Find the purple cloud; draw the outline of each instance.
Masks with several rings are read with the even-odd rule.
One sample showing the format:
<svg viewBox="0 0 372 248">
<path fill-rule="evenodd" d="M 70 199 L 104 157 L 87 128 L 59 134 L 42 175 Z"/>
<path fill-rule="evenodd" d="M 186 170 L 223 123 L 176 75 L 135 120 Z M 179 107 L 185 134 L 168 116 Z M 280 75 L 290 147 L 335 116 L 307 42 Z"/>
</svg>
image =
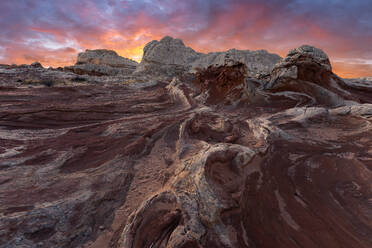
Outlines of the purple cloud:
<svg viewBox="0 0 372 248">
<path fill-rule="evenodd" d="M 371 74 L 372 65 L 362 62 L 359 70 L 354 59 L 361 59 L 365 62 L 372 60 L 372 15 L 372 5 L 369 0 L 358 0 L 354 1 L 338 0 L 325 1 L 317 0 L 269 0 L 265 1 L 251 0 L 193 0 L 187 1 L 165 0 L 70 0 L 58 1 L 36 0 L 2 0 L 0 4 L 0 10 L 2 31 L 0 37 L 0 63 L 30 63 L 34 60 L 39 60 L 45 65 L 60 66 L 73 63 L 77 52 L 90 48 L 104 48 L 113 49 L 123 56 L 140 59 L 142 47 L 152 39 L 158 39 L 165 35 L 169 35 L 184 39 L 185 43 L 197 50 L 205 52 L 228 49 L 234 47 L 241 49 L 266 49 L 284 56 L 289 49 L 307 43 L 323 48 L 333 60 L 336 72 L 345 76 L 359 76 Z"/>
</svg>

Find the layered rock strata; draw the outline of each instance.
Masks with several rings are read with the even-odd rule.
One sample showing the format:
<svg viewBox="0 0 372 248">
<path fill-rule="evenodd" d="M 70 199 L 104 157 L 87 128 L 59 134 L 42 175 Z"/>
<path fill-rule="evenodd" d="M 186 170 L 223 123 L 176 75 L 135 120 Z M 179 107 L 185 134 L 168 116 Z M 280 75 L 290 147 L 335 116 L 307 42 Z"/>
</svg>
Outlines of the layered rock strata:
<svg viewBox="0 0 372 248">
<path fill-rule="evenodd" d="M 183 75 L 168 82 L 160 80 L 125 83 L 87 75 L 64 84 L 49 85 L 26 83 L 27 76 L 34 75 L 41 78 L 74 79 L 76 74 L 50 69 L 7 66 L 0 66 L 0 242 L 0 248 L 27 247 L 85 247 L 162 248 L 219 247 L 244 248 L 253 247 L 304 248 L 323 247 L 368 248 L 372 246 L 372 171 L 372 99 L 370 82 L 345 81 L 333 74 L 327 56 L 315 48 L 307 46 L 290 51 L 286 59 L 274 67 L 268 81 L 250 78 L 247 65 L 240 63 L 208 67 L 191 76 Z"/>
</svg>

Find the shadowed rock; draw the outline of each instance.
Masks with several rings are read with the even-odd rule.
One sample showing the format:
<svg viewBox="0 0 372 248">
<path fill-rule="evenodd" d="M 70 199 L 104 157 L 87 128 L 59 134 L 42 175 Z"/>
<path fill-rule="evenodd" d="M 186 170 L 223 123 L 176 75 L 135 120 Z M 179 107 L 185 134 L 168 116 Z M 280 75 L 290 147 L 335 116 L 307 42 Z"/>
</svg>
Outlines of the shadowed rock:
<svg viewBox="0 0 372 248">
<path fill-rule="evenodd" d="M 306 45 L 304 45 L 289 52 L 285 59 L 278 63 L 274 68 L 270 76 L 271 80 L 265 85 L 265 89 L 272 92 L 273 94 L 285 96 L 298 99 L 302 98 L 305 104 L 317 105 L 340 106 L 346 104 L 352 104 L 360 102 L 370 102 L 372 99 L 367 100 L 361 93 L 357 94 L 353 94 L 357 85 L 352 86 L 333 73 L 328 56 L 320 49 Z"/>
<path fill-rule="evenodd" d="M 277 64 L 275 66 L 272 73 L 273 81 L 277 80 L 281 78 L 297 79 L 306 81 L 317 82 L 319 83 L 325 81 L 329 75 L 332 71 L 331 65 L 328 56 L 321 50 L 317 48 L 306 45 L 301 46 L 301 47 L 291 50 L 283 60 Z"/>
<path fill-rule="evenodd" d="M 206 69 L 197 72 L 195 77 L 194 84 L 200 89 L 200 94 L 197 98 L 201 99 L 207 104 L 232 104 L 253 96 L 255 87 L 256 87 L 260 84 L 256 81 L 247 78 L 247 68 L 245 64 L 241 63 L 236 63 L 236 64 L 214 67 L 216 66 L 211 66 Z"/>
<path fill-rule="evenodd" d="M 29 66 L 36 68 L 42 68 L 44 67 L 40 64 L 42 63 L 36 62 L 33 63 Z"/>
</svg>

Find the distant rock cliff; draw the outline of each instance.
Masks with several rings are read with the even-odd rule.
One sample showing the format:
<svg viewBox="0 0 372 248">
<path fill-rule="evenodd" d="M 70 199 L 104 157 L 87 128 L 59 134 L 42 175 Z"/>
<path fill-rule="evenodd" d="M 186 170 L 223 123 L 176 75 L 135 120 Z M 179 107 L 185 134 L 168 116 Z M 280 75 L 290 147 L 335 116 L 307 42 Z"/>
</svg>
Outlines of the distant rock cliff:
<svg viewBox="0 0 372 248">
<path fill-rule="evenodd" d="M 232 49 L 224 52 L 216 52 L 205 54 L 194 51 L 192 48 L 185 46 L 182 40 L 167 36 L 159 41 L 154 40 L 150 42 L 144 47 L 142 60 L 140 64 L 132 60 L 118 56 L 116 52 L 104 49 L 94 50 L 88 50 L 79 54 L 75 65 L 64 68 L 78 74 L 85 74 L 99 76 L 131 75 L 134 71 L 136 75 L 149 75 L 172 78 L 174 76 L 189 72 L 194 73 L 201 69 L 205 69 L 210 66 L 218 66 L 229 65 L 240 62 L 246 65 L 247 69 L 247 76 L 256 78 L 269 75 L 275 64 L 282 60 L 279 55 L 269 53 L 264 50 L 253 51 Z"/>
<path fill-rule="evenodd" d="M 323 78 L 332 73 L 332 68 L 328 56 L 320 49 L 308 45 L 304 45 L 290 51 L 284 59 L 275 65 L 273 69 L 272 76 L 272 80 L 277 80 L 280 78 L 288 78 L 319 82 L 323 80 Z"/>
<path fill-rule="evenodd" d="M 200 58 L 201 54 L 196 52 L 191 48 L 185 46 L 182 40 L 167 36 L 159 41 L 154 40 L 150 42 L 144 47 L 143 52 L 143 56 L 142 60 L 137 69 L 136 72 L 156 74 L 161 74 L 172 75 L 186 71 L 191 67 L 191 63 Z"/>
<path fill-rule="evenodd" d="M 269 74 L 276 63 L 280 61 L 281 57 L 275 54 L 271 54 L 264 50 L 253 51 L 232 49 L 228 51 L 205 54 L 195 52 L 192 48 L 186 47 L 181 40 L 180 40 L 168 36 L 159 41 L 152 41 L 145 46 L 142 60 L 136 71 L 137 72 L 141 72 L 157 74 L 176 75 L 174 74 L 185 72 L 195 72 L 199 69 L 204 69 L 210 66 L 230 65 L 235 63 L 240 62 L 246 65 L 248 70 L 248 75 L 252 77 L 256 77 L 263 74 Z"/>
<path fill-rule="evenodd" d="M 84 64 L 88 64 L 105 65 L 113 67 L 124 68 L 131 66 L 135 67 L 139 64 L 137 62 L 120 56 L 114 51 L 102 49 L 98 49 L 96 50 L 87 50 L 84 52 L 78 54 L 77 62 L 76 63 L 77 65 Z"/>
<path fill-rule="evenodd" d="M 102 76 L 119 75 L 117 74 L 127 75 L 132 73 L 136 68 L 138 64 L 137 62 L 120 56 L 114 51 L 102 49 L 96 50 L 87 50 L 84 52 L 78 54 L 77 61 L 74 66 L 65 67 L 66 69 L 74 72 L 78 74 L 84 74 Z"/>
<path fill-rule="evenodd" d="M 273 68 L 275 64 L 279 62 L 282 58 L 278 55 L 269 53 L 265 50 L 252 51 L 246 50 L 240 50 L 232 49 L 225 52 L 219 52 L 211 53 L 200 56 L 200 58 L 192 63 L 192 67 L 193 71 L 200 69 L 204 69 L 210 66 L 232 65 L 237 62 L 240 62 L 246 65 L 247 69 L 248 76 L 254 77 L 258 77 L 269 74 Z"/>
</svg>

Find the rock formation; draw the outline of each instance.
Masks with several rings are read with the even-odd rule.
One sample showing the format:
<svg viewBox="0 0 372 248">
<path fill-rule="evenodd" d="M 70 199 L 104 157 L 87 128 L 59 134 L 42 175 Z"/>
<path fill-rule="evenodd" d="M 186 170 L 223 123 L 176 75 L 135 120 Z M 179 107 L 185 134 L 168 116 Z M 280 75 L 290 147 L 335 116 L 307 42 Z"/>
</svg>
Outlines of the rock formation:
<svg viewBox="0 0 372 248">
<path fill-rule="evenodd" d="M 131 66 L 135 67 L 138 63 L 134 61 L 120 56 L 114 51 L 102 49 L 98 49 L 96 50 L 87 50 L 83 53 L 79 53 L 78 56 L 76 64 L 90 64 L 105 65 L 113 67 L 117 67 L 121 68 L 122 67 Z"/>
<path fill-rule="evenodd" d="M 159 41 L 153 40 L 146 45 L 143 50 L 143 57 L 140 64 L 132 60 L 118 56 L 116 52 L 104 49 L 92 50 L 87 50 L 83 53 L 79 53 L 75 66 L 66 66 L 65 70 L 81 75 L 102 76 L 127 76 L 132 75 L 136 77 L 150 75 L 157 78 L 170 79 L 174 76 L 179 76 L 186 73 L 195 73 L 199 70 L 208 68 L 210 66 L 221 66 L 242 63 L 247 67 L 247 76 L 254 78 L 260 78 L 269 74 L 276 63 L 280 61 L 281 57 L 275 54 L 271 54 L 264 50 L 253 51 L 232 49 L 225 52 L 220 52 L 205 54 L 196 52 L 192 48 L 185 46 L 182 40 L 167 36 Z"/>
<path fill-rule="evenodd" d="M 66 69 L 78 74 L 84 74 L 102 76 L 112 76 L 120 74 L 124 75 L 128 75 L 134 72 L 138 64 L 138 63 L 134 61 L 120 56 L 114 51 L 102 49 L 95 50 L 87 50 L 83 53 L 79 53 L 76 64 L 73 66 L 64 67 Z"/>
<path fill-rule="evenodd" d="M 42 63 L 36 62 L 33 63 L 29 66 L 36 68 L 42 68 L 44 67 L 40 64 Z"/>
<path fill-rule="evenodd" d="M 247 64 L 236 62 L 201 69 L 194 75 L 184 74 L 167 81 L 152 75 L 145 78 L 146 70 L 132 75 L 129 82 L 123 82 L 124 77 L 81 76 L 68 71 L 18 66 L 0 66 L 0 209 L 0 248 L 34 247 L 135 248 L 227 248 L 273 247 L 282 248 L 311 248 L 315 247 L 346 248 L 370 248 L 372 244 L 372 82 L 344 80 L 333 74 L 326 54 L 313 47 L 303 46 L 289 52 L 287 57 L 276 65 L 266 81 L 250 77 Z M 185 56 L 179 60 L 168 58 L 169 63 L 183 63 L 193 56 Z M 149 52 L 161 42 L 181 43 L 168 38 L 145 49 Z M 154 61 L 143 61 L 142 65 L 158 67 Z M 82 59 L 88 63 L 104 63 L 104 59 L 98 60 Z M 57 83 L 50 85 L 44 83 L 51 80 Z"/>
<path fill-rule="evenodd" d="M 321 50 L 311 46 L 305 45 L 290 51 L 284 60 L 275 65 L 272 73 L 273 81 L 283 78 L 286 79 L 297 79 L 306 81 L 317 82 L 321 82 L 325 80 L 328 75 L 332 73 L 332 68 L 328 56 Z M 271 84 L 270 87 L 274 87 Z"/>
<path fill-rule="evenodd" d="M 255 90 L 262 85 L 262 83 L 249 77 L 247 68 L 245 64 L 239 62 L 230 65 L 218 66 L 211 66 L 204 70 L 198 71 L 195 76 L 194 84 L 198 88 L 200 93 L 196 98 L 200 100 L 205 104 L 211 104 L 222 103 L 227 105 L 236 104 L 241 101 L 247 100 L 250 101 L 254 100 L 255 96 Z"/>
<path fill-rule="evenodd" d="M 255 51 L 231 49 L 230 51 L 205 54 L 195 52 L 192 48 L 186 47 L 180 39 L 175 39 L 168 36 L 159 41 L 153 40 L 145 46 L 142 60 L 136 71 L 138 73 L 142 72 L 156 74 L 154 75 L 165 74 L 171 76 L 190 71 L 194 73 L 199 69 L 205 69 L 210 66 L 222 66 L 228 64 L 234 64 L 240 62 L 246 65 L 248 70 L 247 72 L 249 76 L 254 77 L 269 74 L 273 68 L 275 64 L 281 60 L 281 57 L 275 54 L 271 54 L 264 50 Z"/>
<path fill-rule="evenodd" d="M 328 56 L 322 50 L 306 45 L 304 45 L 289 52 L 285 59 L 275 65 L 270 77 L 272 79 L 264 86 L 267 90 L 277 94 L 286 94 L 291 91 L 292 96 L 298 99 L 302 98 L 302 101 L 308 101 L 322 105 L 335 106 L 339 106 L 347 104 L 352 104 L 366 101 L 361 93 L 354 95 L 356 89 L 355 85 L 351 87 L 343 80 L 333 73 Z"/>
<path fill-rule="evenodd" d="M 144 47 L 143 52 L 143 58 L 136 71 L 138 73 L 164 74 L 169 75 L 173 75 L 181 73 L 188 70 L 192 62 L 199 58 L 201 54 L 196 52 L 191 48 L 185 46 L 182 40 L 167 36 L 159 41 L 154 40 L 150 42 Z"/>
<path fill-rule="evenodd" d="M 195 71 L 198 69 L 205 69 L 210 66 L 220 66 L 238 63 L 239 61 L 247 66 L 247 70 L 248 76 L 253 77 L 260 77 L 264 75 L 270 74 L 273 68 L 282 58 L 278 55 L 269 53 L 265 50 L 252 51 L 246 50 L 240 50 L 232 49 L 225 52 L 219 52 L 202 55 L 199 59 L 192 63 L 192 70 Z"/>
</svg>

